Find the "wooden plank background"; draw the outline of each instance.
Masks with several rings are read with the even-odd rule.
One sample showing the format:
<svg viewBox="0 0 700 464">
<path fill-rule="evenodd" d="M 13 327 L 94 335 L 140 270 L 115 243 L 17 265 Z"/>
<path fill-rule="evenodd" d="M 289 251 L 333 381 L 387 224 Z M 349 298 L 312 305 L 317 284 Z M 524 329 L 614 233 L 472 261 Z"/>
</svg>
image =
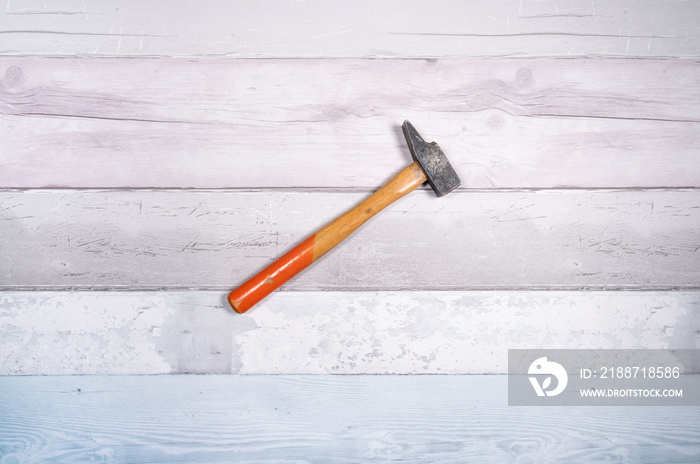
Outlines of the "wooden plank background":
<svg viewBox="0 0 700 464">
<path fill-rule="evenodd" d="M 94 460 L 108 462 L 353 462 L 411 460 L 423 462 L 698 462 L 700 408 L 508 408 L 506 381 L 508 348 L 700 348 L 700 6 L 693 2 L 476 1 L 242 2 L 208 1 L 195 3 L 13 0 L 0 9 L 0 418 L 0 461 L 30 462 Z M 282 290 L 242 317 L 229 311 L 225 294 L 322 224 L 361 200 L 410 161 L 399 124 L 409 118 L 426 138 L 439 142 L 463 179 L 462 189 L 438 201 L 426 188 L 405 197 Z"/>
<path fill-rule="evenodd" d="M 193 56 L 254 58 L 363 57 L 407 58 L 556 56 L 561 57 L 670 57 L 697 58 L 700 41 L 697 6 L 691 1 L 624 0 L 613 2 L 538 0 L 511 0 L 464 2 L 457 0 L 441 1 L 439 7 L 429 2 L 392 0 L 380 2 L 360 0 L 347 4 L 318 1 L 261 1 L 252 7 L 244 0 L 212 0 L 166 8 L 160 2 L 80 0 L 45 1 L 13 0 L 0 13 L 0 33 L 3 39 L 2 52 L 7 55 L 189 57 Z"/>
<path fill-rule="evenodd" d="M 69 59 L 24 58 L 5 60 L 1 136 L 5 145 L 0 183 L 7 187 L 46 187 L 347 188 L 374 189 L 406 164 L 407 148 L 399 124 L 409 118 L 426 137 L 436 137 L 463 178 L 463 188 L 642 187 L 696 187 L 700 185 L 700 153 L 696 142 L 700 136 L 700 66 L 696 61 L 519 59 L 513 60 L 161 60 Z"/>
<path fill-rule="evenodd" d="M 697 288 L 700 281 L 699 239 L 700 221 L 700 198 L 694 189 L 616 190 L 462 191 L 438 200 L 431 191 L 416 192 L 400 200 L 284 288 L 291 290 L 377 290 L 396 289 L 419 290 L 523 289 L 642 289 Z M 4 259 L 0 266 L 6 289 L 54 288 L 59 289 L 226 289 L 264 266 L 339 214 L 361 201 L 368 193 L 315 191 L 159 190 L 41 190 L 6 191 L 0 197 L 0 229 L 3 235 L 21 240 L 24 246 L 18 248 L 13 241 L 0 244 Z"/>
<path fill-rule="evenodd" d="M 700 304 L 697 291 L 391 291 L 317 291 L 276 292 L 243 318 L 231 313 L 221 291 L 120 292 L 98 291 L 62 292 L 47 291 L 3 292 L 0 301 L 1 314 L 0 348 L 5 355 L 0 361 L 0 372 L 10 375 L 163 374 L 507 374 L 507 349 L 567 348 L 574 349 L 679 349 L 697 347 L 700 340 Z"/>
<path fill-rule="evenodd" d="M 671 411 L 660 407 L 535 408 L 516 408 L 506 406 L 506 377 L 500 376 L 121 376 L 0 377 L 0 418 L 4 421 L 3 446 L 5 457 L 17 459 L 28 455 L 40 461 L 97 462 L 286 462 L 361 463 L 402 461 L 451 463 L 472 462 L 626 462 L 685 463 L 697 461 L 699 427 L 696 408 L 676 408 Z M 339 401 L 353 406 L 338 408 Z"/>
</svg>

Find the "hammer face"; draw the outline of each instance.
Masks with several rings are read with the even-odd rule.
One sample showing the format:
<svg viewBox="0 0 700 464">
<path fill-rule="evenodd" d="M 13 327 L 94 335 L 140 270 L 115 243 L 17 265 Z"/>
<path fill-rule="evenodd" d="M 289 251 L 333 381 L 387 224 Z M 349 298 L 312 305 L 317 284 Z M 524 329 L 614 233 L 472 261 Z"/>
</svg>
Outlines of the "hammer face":
<svg viewBox="0 0 700 464">
<path fill-rule="evenodd" d="M 459 186 L 461 182 L 458 176 L 441 149 L 435 142 L 426 143 L 410 122 L 407 120 L 403 123 L 402 128 L 412 155 L 413 159 L 419 163 L 423 169 L 428 179 L 428 181 L 438 197 L 444 196 Z"/>
</svg>

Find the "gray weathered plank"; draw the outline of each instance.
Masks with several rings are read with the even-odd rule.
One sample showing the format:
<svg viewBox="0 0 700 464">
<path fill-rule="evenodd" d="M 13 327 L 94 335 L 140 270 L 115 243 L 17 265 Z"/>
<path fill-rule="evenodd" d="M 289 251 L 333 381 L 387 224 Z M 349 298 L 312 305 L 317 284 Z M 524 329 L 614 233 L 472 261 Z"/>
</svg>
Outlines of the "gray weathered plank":
<svg viewBox="0 0 700 464">
<path fill-rule="evenodd" d="M 224 300 L 225 292 L 191 291 L 169 292 L 0 292 L 0 375 L 171 374 L 193 373 L 204 374 L 506 374 L 508 348 L 624 349 L 700 349 L 700 292 L 665 292 L 515 291 L 475 292 L 277 292 L 245 315 L 234 314 Z"/>
<path fill-rule="evenodd" d="M 50 2 L 35 0 L 12 0 L 0 12 L 0 53 L 7 55 L 178 56 L 287 57 L 404 57 L 543 56 L 700 57 L 700 31 L 697 5 L 691 1 L 628 0 L 609 2 L 537 0 L 476 1 L 442 0 L 438 9 L 433 2 L 424 0 L 375 2 L 370 0 L 343 2 L 269 0 L 256 2 L 215 0 L 194 3 L 182 2 L 164 2 L 77 0 Z"/>
<path fill-rule="evenodd" d="M 526 462 L 593 462 L 688 463 L 700 460 L 700 407 L 507 407 L 506 376 L 69 376 L 65 377 L 0 377 L 0 457 L 9 462 L 242 462 L 249 463 L 272 462 L 326 463 L 415 462 L 452 463 L 475 462 L 521 463 Z"/>
<path fill-rule="evenodd" d="M 0 72 L 0 187 L 129 187 L 266 188 L 270 187 L 375 188 L 410 161 L 399 124 L 409 118 L 427 139 L 438 140 L 462 178 L 464 188 L 552 188 L 700 187 L 700 63 L 695 61 L 659 60 L 216 60 L 2 58 Z"/>
<path fill-rule="evenodd" d="M 287 285 L 288 290 L 505 289 L 644 289 L 697 288 L 700 281 L 700 190 L 655 190 L 641 191 L 616 190 L 460 191 L 439 199 L 427 190 L 413 192 L 388 208 L 335 249 Z M 369 193 L 313 191 L 138 190 L 134 191 L 7 190 L 0 192 L 0 287 L 4 289 L 230 289 L 245 280 L 318 228 L 363 199 Z"/>
</svg>

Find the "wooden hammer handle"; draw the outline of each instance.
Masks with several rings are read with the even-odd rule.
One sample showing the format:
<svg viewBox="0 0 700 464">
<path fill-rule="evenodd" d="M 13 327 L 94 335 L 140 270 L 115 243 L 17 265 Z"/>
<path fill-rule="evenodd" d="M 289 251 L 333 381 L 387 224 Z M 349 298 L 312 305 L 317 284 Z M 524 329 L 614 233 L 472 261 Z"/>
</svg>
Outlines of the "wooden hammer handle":
<svg viewBox="0 0 700 464">
<path fill-rule="evenodd" d="M 380 189 L 355 207 L 323 227 L 236 289 L 229 293 L 228 300 L 234 310 L 239 313 L 243 313 L 337 245 L 359 227 L 380 211 L 395 201 L 409 193 L 426 181 L 427 177 L 418 162 L 414 162 L 394 177 Z"/>
</svg>

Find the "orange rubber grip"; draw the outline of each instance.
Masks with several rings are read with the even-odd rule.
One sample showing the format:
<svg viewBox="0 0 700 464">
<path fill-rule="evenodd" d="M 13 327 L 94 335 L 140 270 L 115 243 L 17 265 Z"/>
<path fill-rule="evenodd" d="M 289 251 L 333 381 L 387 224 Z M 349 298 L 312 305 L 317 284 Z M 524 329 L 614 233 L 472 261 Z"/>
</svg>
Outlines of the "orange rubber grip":
<svg viewBox="0 0 700 464">
<path fill-rule="evenodd" d="M 428 179 L 418 162 L 414 162 L 400 172 L 385 185 L 371 196 L 306 239 L 242 285 L 228 294 L 228 302 L 237 313 L 244 313 L 254 305 L 326 253 L 382 209 L 412 191 Z"/>
<path fill-rule="evenodd" d="M 313 251 L 316 233 L 299 244 L 235 290 L 229 293 L 228 300 L 234 310 L 242 314 L 273 291 L 293 277 L 313 262 Z"/>
</svg>

